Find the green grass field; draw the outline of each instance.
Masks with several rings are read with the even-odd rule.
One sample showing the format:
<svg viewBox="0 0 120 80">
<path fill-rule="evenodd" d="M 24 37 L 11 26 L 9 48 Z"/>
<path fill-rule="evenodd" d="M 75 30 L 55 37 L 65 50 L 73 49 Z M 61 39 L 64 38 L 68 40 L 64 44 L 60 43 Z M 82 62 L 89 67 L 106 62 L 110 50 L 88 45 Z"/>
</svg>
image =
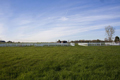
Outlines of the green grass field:
<svg viewBox="0 0 120 80">
<path fill-rule="evenodd" d="M 0 80 L 120 80 L 120 46 L 93 46 L 87 47 L 77 46 L 73 47 L 69 46 L 58 46 L 54 47 L 0 47 Z"/>
</svg>

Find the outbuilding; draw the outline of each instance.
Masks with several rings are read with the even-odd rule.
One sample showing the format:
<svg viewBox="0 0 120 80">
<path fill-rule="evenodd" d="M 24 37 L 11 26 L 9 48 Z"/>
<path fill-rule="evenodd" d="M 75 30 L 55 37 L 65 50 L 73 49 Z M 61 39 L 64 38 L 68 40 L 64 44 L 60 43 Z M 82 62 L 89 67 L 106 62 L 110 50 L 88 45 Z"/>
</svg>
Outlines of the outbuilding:
<svg viewBox="0 0 120 80">
<path fill-rule="evenodd" d="M 0 40 L 0 43 L 5 43 L 5 41 L 4 40 Z"/>
<path fill-rule="evenodd" d="M 67 41 L 61 41 L 61 43 L 67 43 Z"/>
</svg>

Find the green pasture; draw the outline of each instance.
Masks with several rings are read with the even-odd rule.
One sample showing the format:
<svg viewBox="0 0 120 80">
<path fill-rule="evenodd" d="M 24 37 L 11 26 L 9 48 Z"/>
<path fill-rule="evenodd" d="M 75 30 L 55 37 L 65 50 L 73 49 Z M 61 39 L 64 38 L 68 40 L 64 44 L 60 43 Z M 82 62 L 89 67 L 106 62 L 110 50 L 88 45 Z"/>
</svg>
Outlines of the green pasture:
<svg viewBox="0 0 120 80">
<path fill-rule="evenodd" d="M 71 47 L 73 46 L 54 46 L 50 47 L 44 46 L 46 47 L 0 47 L 0 80 L 120 80 L 120 46 L 89 46 L 85 47 L 79 46 Z"/>
</svg>

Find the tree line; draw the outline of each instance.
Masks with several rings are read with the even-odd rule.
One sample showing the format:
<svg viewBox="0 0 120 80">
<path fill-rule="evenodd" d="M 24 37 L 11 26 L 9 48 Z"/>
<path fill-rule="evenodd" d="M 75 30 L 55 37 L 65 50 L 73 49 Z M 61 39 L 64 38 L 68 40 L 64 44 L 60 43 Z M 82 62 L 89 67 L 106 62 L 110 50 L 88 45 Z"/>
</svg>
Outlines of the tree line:
<svg viewBox="0 0 120 80">
<path fill-rule="evenodd" d="M 113 37 L 115 33 L 115 28 L 111 26 L 106 26 L 108 27 L 105 27 L 106 38 L 103 40 L 98 40 L 100 39 L 94 40 L 80 40 L 70 41 L 76 43 L 82 42 L 80 43 L 84 42 L 88 42 L 86 43 L 93 42 L 114 42 L 112 41 L 117 42 L 115 43 L 120 42 L 120 39 L 117 35 L 115 38 Z M 113 39 L 114 39 L 115 40 L 113 40 Z"/>
</svg>

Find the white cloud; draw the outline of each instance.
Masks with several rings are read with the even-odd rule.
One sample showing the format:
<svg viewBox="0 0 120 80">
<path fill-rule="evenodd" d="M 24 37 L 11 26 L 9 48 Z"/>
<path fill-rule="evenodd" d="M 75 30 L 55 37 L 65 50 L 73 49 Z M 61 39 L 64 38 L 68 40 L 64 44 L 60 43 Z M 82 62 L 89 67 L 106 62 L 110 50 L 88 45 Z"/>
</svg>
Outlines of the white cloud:
<svg viewBox="0 0 120 80">
<path fill-rule="evenodd" d="M 0 33 L 1 35 L 4 31 L 4 24 L 0 23 Z"/>
<path fill-rule="evenodd" d="M 58 28 L 53 28 L 39 32 L 34 32 L 30 34 L 30 35 L 23 39 L 20 40 L 22 41 L 48 41 L 54 38 L 63 36 L 67 35 L 71 35 L 66 31 L 70 28 L 68 27 L 56 27 Z"/>
<path fill-rule="evenodd" d="M 5 37 L 4 33 L 5 31 L 4 24 L 0 23 L 0 39 L 4 39 Z"/>
<path fill-rule="evenodd" d="M 28 15 L 22 16 L 24 15 L 19 15 L 21 16 L 18 16 L 12 19 L 11 22 L 11 23 L 16 25 L 19 26 L 28 24 L 33 22 L 32 18 L 27 16 Z"/>
<path fill-rule="evenodd" d="M 65 21 L 69 20 L 68 19 L 67 17 L 62 17 L 58 20 Z"/>
<path fill-rule="evenodd" d="M 84 22 L 95 21 L 104 20 L 108 20 L 113 19 L 120 18 L 120 15 L 93 15 L 95 16 L 87 15 L 83 15 L 85 16 L 78 14 L 80 15 L 75 15 L 69 16 L 69 20 L 72 22 Z"/>
<path fill-rule="evenodd" d="M 3 27 L 2 26 L 4 25 L 0 24 L 0 33 L 4 32 L 3 31 Z"/>
</svg>

